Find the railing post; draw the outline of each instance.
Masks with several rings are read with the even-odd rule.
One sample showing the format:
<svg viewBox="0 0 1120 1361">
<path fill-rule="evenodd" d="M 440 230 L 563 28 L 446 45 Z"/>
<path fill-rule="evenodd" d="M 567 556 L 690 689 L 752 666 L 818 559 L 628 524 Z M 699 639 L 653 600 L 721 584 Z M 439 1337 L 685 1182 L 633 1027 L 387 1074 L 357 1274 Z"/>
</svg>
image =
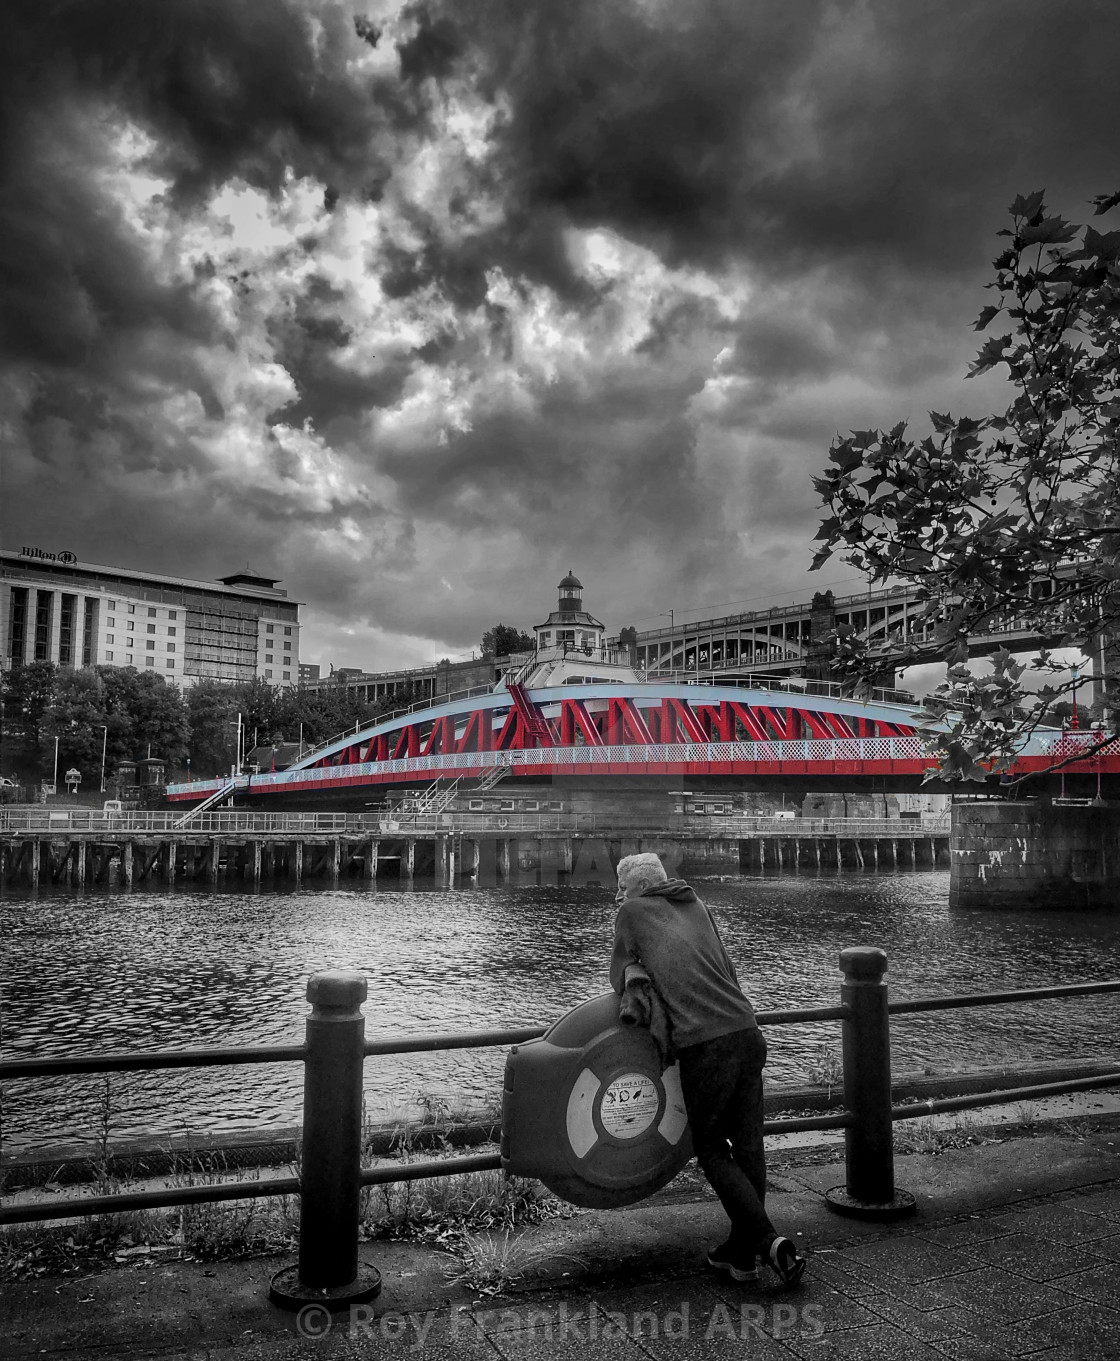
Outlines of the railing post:
<svg viewBox="0 0 1120 1361">
<path fill-rule="evenodd" d="M 381 1277 L 377 1269 L 358 1260 L 361 1137 L 365 1022 L 360 1008 L 367 995 L 366 977 L 352 970 L 320 972 L 309 978 L 306 995 L 313 1008 L 306 1021 L 304 1097 L 301 1167 L 299 1265 L 279 1271 L 272 1279 L 269 1299 L 285 1308 L 297 1309 L 313 1301 L 337 1309 L 374 1298 L 381 1290 Z"/>
<path fill-rule="evenodd" d="M 837 1213 L 862 1219 L 883 1220 L 903 1217 L 916 1211 L 915 1198 L 908 1192 L 896 1190 L 894 1182 L 888 989 L 883 977 L 887 970 L 886 952 L 874 947 L 849 947 L 840 952 L 839 965 L 844 974 L 840 1000 L 849 1012 L 842 1024 L 844 1103 L 852 1121 L 845 1131 L 846 1186 L 831 1188 L 826 1194 L 826 1203 Z"/>
</svg>

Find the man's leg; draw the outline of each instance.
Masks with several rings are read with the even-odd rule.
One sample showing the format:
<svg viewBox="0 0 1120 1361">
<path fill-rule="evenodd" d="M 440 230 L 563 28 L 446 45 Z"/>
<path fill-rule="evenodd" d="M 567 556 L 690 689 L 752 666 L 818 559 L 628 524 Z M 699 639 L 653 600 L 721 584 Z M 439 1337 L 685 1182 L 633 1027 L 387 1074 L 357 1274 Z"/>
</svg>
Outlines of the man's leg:
<svg viewBox="0 0 1120 1361">
<path fill-rule="evenodd" d="M 741 1066 L 727 1112 L 730 1142 L 733 1156 L 750 1181 L 761 1204 L 765 1203 L 767 1178 L 763 1134 L 763 1087 L 762 1072 L 766 1059 L 766 1041 L 760 1030 L 755 1028 L 738 1033 L 735 1038 L 741 1038 Z"/>
<path fill-rule="evenodd" d="M 735 1107 L 743 1086 L 758 1079 L 742 1041 L 742 1031 L 683 1050 L 679 1056 L 682 1091 L 691 1128 L 694 1149 L 700 1166 L 731 1220 L 731 1240 L 744 1251 L 754 1252 L 775 1233 L 753 1180 L 758 1174 L 757 1159 L 752 1159 L 751 1172 L 741 1165 L 732 1151 L 732 1138 L 741 1133 Z M 761 1188 L 765 1195 L 765 1174 L 763 1161 Z"/>
</svg>

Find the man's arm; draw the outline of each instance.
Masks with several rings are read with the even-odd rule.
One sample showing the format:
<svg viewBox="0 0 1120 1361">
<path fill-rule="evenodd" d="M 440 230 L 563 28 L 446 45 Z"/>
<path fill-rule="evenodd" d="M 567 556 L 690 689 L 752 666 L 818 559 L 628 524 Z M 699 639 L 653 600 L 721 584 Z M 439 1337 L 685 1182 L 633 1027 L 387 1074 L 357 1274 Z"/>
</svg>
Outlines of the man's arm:
<svg viewBox="0 0 1120 1361">
<path fill-rule="evenodd" d="M 625 974 L 627 966 L 631 964 L 640 963 L 640 957 L 633 936 L 628 927 L 624 911 L 620 911 L 615 922 L 614 940 L 609 972 L 611 987 L 620 995 L 625 991 Z"/>
</svg>

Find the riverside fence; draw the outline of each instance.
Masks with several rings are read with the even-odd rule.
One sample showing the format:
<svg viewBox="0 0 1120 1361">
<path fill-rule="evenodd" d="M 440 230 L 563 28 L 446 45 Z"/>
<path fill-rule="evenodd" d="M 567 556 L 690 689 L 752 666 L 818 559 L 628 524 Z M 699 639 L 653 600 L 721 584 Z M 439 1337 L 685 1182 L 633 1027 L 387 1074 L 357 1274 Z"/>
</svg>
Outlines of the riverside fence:
<svg viewBox="0 0 1120 1361">
<path fill-rule="evenodd" d="M 342 1308 L 374 1297 L 380 1289 L 380 1274 L 357 1257 L 361 1190 L 370 1186 L 502 1169 L 501 1154 L 482 1154 L 406 1162 L 396 1166 L 361 1167 L 362 1075 L 365 1059 L 397 1054 L 516 1045 L 542 1036 L 543 1026 L 367 1040 L 361 1006 L 368 996 L 365 976 L 348 970 L 313 974 L 306 988 L 311 1007 L 302 1044 L 131 1052 L 0 1061 L 0 1080 L 262 1063 L 302 1062 L 305 1068 L 300 1173 L 224 1184 L 164 1188 L 111 1195 L 53 1198 L 48 1202 L 0 1202 L 0 1226 L 196 1204 L 288 1195 L 300 1196 L 298 1263 L 274 1277 L 270 1298 L 287 1308 L 313 1300 Z M 1083 1077 L 909 1103 L 892 1102 L 889 1017 L 968 1007 L 1002 1005 L 1120 992 L 1120 980 L 891 1002 L 888 998 L 886 953 L 875 947 L 850 947 L 840 952 L 840 1002 L 836 1006 L 759 1012 L 758 1023 L 769 1026 L 836 1020 L 841 1023 L 844 1109 L 836 1113 L 766 1121 L 765 1135 L 842 1129 L 845 1142 L 845 1184 L 830 1189 L 825 1200 L 836 1212 L 859 1218 L 885 1220 L 915 1212 L 914 1196 L 895 1186 L 892 1127 L 894 1121 L 1120 1085 L 1120 1069 Z"/>
</svg>

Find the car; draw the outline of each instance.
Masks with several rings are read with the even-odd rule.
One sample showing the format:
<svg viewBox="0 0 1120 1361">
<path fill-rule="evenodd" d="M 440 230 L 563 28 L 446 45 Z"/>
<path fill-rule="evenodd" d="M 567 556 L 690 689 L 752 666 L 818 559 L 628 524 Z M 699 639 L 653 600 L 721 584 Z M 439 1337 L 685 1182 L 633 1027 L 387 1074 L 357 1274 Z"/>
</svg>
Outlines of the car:
<svg viewBox="0 0 1120 1361">
<path fill-rule="evenodd" d="M 8 787 L 15 788 L 19 787 L 19 781 L 9 777 L 0 776 L 0 787 Z"/>
</svg>

